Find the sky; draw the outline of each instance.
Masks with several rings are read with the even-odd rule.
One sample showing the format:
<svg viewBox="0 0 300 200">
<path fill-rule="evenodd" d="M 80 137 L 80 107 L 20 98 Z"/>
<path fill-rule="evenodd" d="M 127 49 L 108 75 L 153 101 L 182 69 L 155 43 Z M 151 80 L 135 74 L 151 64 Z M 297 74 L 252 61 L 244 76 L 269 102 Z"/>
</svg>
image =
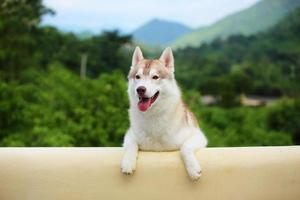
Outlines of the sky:
<svg viewBox="0 0 300 200">
<path fill-rule="evenodd" d="M 82 32 L 87 31 L 95 33 L 98 33 L 104 30 L 112 30 L 117 29 L 124 33 L 130 33 L 148 21 L 155 18 L 182 23 L 192 28 L 197 28 L 202 26 L 209 25 L 226 16 L 249 7 L 260 0 L 171 0 L 88 0 L 44 0 L 44 4 L 48 7 L 54 10 L 56 14 L 53 16 L 48 15 L 44 17 L 42 23 L 49 25 L 53 25 L 64 31 Z"/>
</svg>

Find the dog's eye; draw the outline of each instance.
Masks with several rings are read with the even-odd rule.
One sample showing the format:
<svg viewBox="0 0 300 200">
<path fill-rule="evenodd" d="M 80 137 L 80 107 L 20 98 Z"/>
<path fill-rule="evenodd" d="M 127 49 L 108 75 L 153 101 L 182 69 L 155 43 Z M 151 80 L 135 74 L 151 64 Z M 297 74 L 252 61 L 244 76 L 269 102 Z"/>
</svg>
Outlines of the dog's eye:
<svg viewBox="0 0 300 200">
<path fill-rule="evenodd" d="M 136 79 L 140 79 L 140 76 L 138 75 L 135 76 Z"/>
<path fill-rule="evenodd" d="M 152 79 L 157 80 L 159 77 L 156 75 L 155 74 L 152 78 Z"/>
</svg>

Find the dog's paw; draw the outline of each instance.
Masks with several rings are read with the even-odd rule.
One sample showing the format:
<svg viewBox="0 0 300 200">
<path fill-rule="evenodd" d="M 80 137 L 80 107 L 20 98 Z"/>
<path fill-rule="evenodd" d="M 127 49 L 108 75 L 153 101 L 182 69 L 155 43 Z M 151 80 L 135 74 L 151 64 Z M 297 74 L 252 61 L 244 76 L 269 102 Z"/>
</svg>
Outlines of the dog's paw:
<svg viewBox="0 0 300 200">
<path fill-rule="evenodd" d="M 200 169 L 200 171 L 193 170 L 189 170 L 188 173 L 192 181 L 198 181 L 200 178 L 202 173 Z"/>
<path fill-rule="evenodd" d="M 130 175 L 134 173 L 136 166 L 136 162 L 128 159 L 123 159 L 121 166 L 121 170 L 123 174 L 128 175 Z"/>
<path fill-rule="evenodd" d="M 194 181 L 198 181 L 201 176 L 202 172 L 200 165 L 198 163 L 196 164 L 190 165 L 187 167 L 187 171 L 191 180 Z"/>
</svg>

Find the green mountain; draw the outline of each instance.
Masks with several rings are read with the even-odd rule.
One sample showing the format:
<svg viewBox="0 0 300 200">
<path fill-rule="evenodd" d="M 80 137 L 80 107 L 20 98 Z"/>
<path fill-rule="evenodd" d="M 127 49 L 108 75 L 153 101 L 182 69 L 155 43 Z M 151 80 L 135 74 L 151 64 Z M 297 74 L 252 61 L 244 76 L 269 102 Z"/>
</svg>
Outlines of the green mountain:
<svg viewBox="0 0 300 200">
<path fill-rule="evenodd" d="M 176 22 L 172 22 L 164 20 L 158 19 L 153 19 L 140 27 L 133 32 L 133 38 L 138 42 L 143 43 L 147 45 L 154 46 L 163 46 L 172 42 L 177 38 L 191 31 L 192 29 L 182 24 Z"/>
<path fill-rule="evenodd" d="M 197 46 L 204 42 L 210 42 L 216 38 L 220 38 L 224 39 L 231 35 L 236 34 L 251 35 L 265 30 L 273 26 L 287 15 L 291 11 L 293 10 L 300 4 L 300 0 L 262 0 L 257 3 L 249 8 L 233 14 L 228 16 L 217 22 L 211 25 L 206 27 L 202 27 L 192 32 L 186 34 L 176 39 L 171 45 L 175 48 L 180 48 L 188 46 Z"/>
<path fill-rule="evenodd" d="M 222 95 L 226 100 L 234 99 L 234 95 L 243 93 L 248 94 L 275 96 L 286 95 L 292 97 L 300 97 L 300 7 L 298 7 L 273 27 L 263 32 L 251 36 L 235 35 L 229 37 L 223 40 L 217 39 L 208 44 L 200 45 L 202 46 L 179 49 L 175 52 L 176 58 L 177 79 L 186 87 L 199 90 L 204 94 L 209 94 Z"/>
</svg>

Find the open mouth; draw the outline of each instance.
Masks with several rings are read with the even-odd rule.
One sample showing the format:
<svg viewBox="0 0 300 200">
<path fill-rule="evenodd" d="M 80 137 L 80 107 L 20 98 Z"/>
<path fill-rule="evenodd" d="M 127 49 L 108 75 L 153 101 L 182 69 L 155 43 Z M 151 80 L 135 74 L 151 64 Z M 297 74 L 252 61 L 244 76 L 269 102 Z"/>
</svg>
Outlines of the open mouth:
<svg viewBox="0 0 300 200">
<path fill-rule="evenodd" d="M 154 103 L 157 98 L 159 94 L 159 91 L 158 91 L 151 97 L 139 96 L 139 100 L 138 105 L 139 110 L 143 112 L 147 111 L 150 106 Z"/>
</svg>

